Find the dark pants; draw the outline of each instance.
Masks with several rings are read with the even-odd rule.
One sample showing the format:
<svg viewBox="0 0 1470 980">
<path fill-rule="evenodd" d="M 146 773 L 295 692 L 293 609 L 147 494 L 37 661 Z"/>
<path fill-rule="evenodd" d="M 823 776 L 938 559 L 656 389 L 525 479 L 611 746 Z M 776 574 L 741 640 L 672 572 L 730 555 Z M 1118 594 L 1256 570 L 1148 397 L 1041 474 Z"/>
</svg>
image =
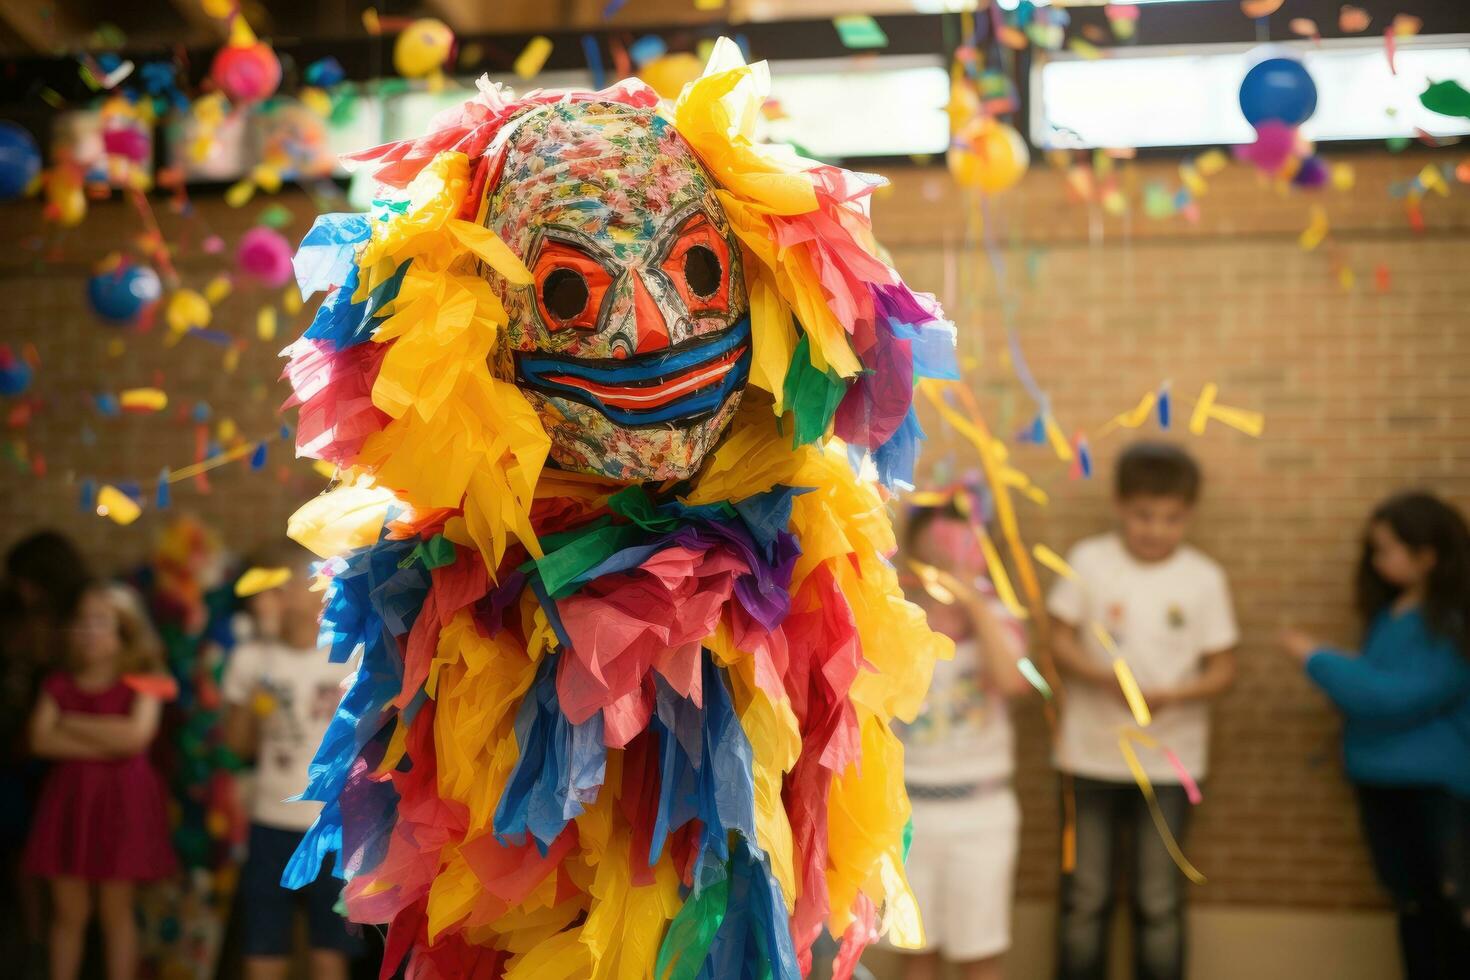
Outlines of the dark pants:
<svg viewBox="0 0 1470 980">
<path fill-rule="evenodd" d="M 1455 902 L 1457 854 L 1465 843 L 1457 837 L 1465 831 L 1457 817 L 1462 813 L 1447 794 L 1437 789 L 1417 787 L 1389 787 L 1358 785 L 1357 789 L 1362 826 L 1378 877 L 1395 902 L 1406 980 L 1448 980 L 1470 976 L 1470 934 Z"/>
<path fill-rule="evenodd" d="M 241 874 L 237 900 L 243 908 L 242 950 L 247 957 L 284 957 L 292 954 L 295 913 L 303 904 L 307 917 L 310 949 L 339 951 L 350 958 L 360 955 L 362 944 L 360 936 L 334 909 L 343 886 L 332 874 L 330 857 L 324 862 L 316 880 L 296 892 L 279 883 L 286 866 L 303 836 L 300 832 L 251 824 L 247 858 Z"/>
<path fill-rule="evenodd" d="M 1183 914 L 1185 882 L 1159 837 L 1143 795 L 1135 784 L 1073 777 L 1076 806 L 1076 868 L 1061 878 L 1058 980 L 1104 980 L 1107 971 L 1109 935 L 1119 877 L 1126 877 L 1132 900 L 1135 974 L 1139 980 L 1179 980 L 1183 976 L 1185 943 Z M 1176 839 L 1182 839 L 1190 805 L 1181 786 L 1155 785 L 1155 792 L 1166 822 Z"/>
</svg>

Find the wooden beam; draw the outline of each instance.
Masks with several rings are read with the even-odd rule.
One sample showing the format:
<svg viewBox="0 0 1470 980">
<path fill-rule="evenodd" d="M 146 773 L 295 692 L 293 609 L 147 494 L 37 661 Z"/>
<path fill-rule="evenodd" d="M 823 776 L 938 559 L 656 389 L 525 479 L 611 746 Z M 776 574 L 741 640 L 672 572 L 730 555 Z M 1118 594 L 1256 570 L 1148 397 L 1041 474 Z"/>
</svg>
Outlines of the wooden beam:
<svg viewBox="0 0 1470 980">
<path fill-rule="evenodd" d="M 202 0 L 170 0 L 174 8 L 182 17 L 193 35 L 208 40 L 222 40 L 228 37 L 229 27 L 227 21 L 209 16 L 204 10 Z"/>
<path fill-rule="evenodd" d="M 56 53 L 78 44 L 88 31 L 88 18 L 83 14 L 75 13 L 60 1 L 49 6 L 32 0 L 0 0 L 0 19 L 27 45 L 38 52 Z"/>
</svg>

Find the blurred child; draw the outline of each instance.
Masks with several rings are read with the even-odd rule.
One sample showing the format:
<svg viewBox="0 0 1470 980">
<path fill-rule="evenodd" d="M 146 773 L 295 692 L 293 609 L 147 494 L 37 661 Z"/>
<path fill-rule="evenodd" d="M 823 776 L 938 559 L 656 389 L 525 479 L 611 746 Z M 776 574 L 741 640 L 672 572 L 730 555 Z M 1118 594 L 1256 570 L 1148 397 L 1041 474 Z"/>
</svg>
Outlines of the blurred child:
<svg viewBox="0 0 1470 980">
<path fill-rule="evenodd" d="M 1344 752 L 1348 776 L 1356 786 L 1363 828 L 1378 876 L 1397 904 L 1402 958 L 1408 980 L 1464 977 L 1470 969 L 1470 929 L 1467 925 L 1463 854 L 1470 831 L 1464 818 L 1470 794 L 1470 532 L 1457 510 L 1427 493 L 1407 493 L 1385 500 L 1370 516 L 1357 575 L 1357 604 L 1365 629 L 1360 656 L 1333 651 L 1294 629 L 1283 632 L 1282 647 L 1304 664 L 1307 675 L 1344 715 Z"/>
<path fill-rule="evenodd" d="M 360 942 L 334 908 L 342 887 L 325 861 L 315 882 L 298 892 L 281 886 L 281 877 L 291 857 L 320 810 L 320 803 L 290 800 L 307 788 L 308 768 L 341 698 L 341 683 L 353 672 L 351 665 L 330 663 L 325 653 L 317 650 L 318 595 L 310 591 L 311 577 L 303 554 L 298 549 L 285 564 L 293 575 L 284 585 L 256 594 L 246 601 L 256 627 L 256 637 L 235 647 L 226 668 L 220 691 L 227 706 L 224 726 L 226 742 L 244 758 L 255 758 L 255 776 L 248 807 L 251 821 L 246 861 L 241 873 L 238 902 L 243 912 L 243 939 L 247 980 L 271 980 L 287 976 L 292 952 L 296 911 L 303 904 L 307 917 L 313 980 L 338 980 L 347 976 L 349 958 L 358 954 Z"/>
<path fill-rule="evenodd" d="M 905 746 L 905 777 L 913 808 L 913 839 L 905 868 L 924 920 L 928 949 L 907 957 L 906 980 L 938 978 L 941 958 L 957 965 L 964 980 L 1000 980 L 1002 955 L 1010 945 L 1011 904 L 1019 831 L 1019 808 L 1011 783 L 1014 766 L 1013 733 L 1005 702 L 1031 689 L 1016 665 L 1026 650 L 1020 626 L 997 599 L 985 573 L 985 562 L 969 520 L 953 502 L 945 506 L 918 508 L 910 516 L 905 529 L 905 555 L 929 587 L 911 589 L 911 598 L 926 609 L 931 627 L 957 641 L 954 660 L 937 662 L 926 704 L 915 722 L 899 731 Z"/>
<path fill-rule="evenodd" d="M 96 583 L 84 587 L 66 618 L 65 669 L 46 676 L 30 721 L 31 746 L 36 755 L 58 760 L 46 777 L 27 846 L 26 869 L 49 882 L 53 903 L 49 942 L 52 980 L 75 979 L 81 967 L 87 925 L 95 902 L 105 946 L 108 980 L 130 980 L 139 966 L 134 885 L 172 875 L 177 865 L 170 845 L 163 784 L 145 755 L 157 731 L 161 708 L 158 691 L 159 650 L 135 597 L 119 587 Z"/>
<path fill-rule="evenodd" d="M 1196 462 L 1182 449 L 1170 444 L 1139 442 L 1125 450 L 1117 463 L 1115 492 L 1118 530 L 1078 542 L 1067 559 L 1079 578 L 1059 580 L 1050 597 L 1055 658 L 1068 682 L 1056 753 L 1058 769 L 1071 775 L 1075 799 L 1076 865 L 1061 883 L 1058 976 L 1064 980 L 1100 980 L 1104 975 L 1118 869 L 1115 852 L 1120 834 L 1130 838 L 1131 866 L 1120 869 L 1132 882 L 1135 974 L 1144 980 L 1178 980 L 1184 971 L 1184 879 L 1166 851 L 1118 745 L 1119 732 L 1136 725 L 1112 667 L 1112 656 L 1095 634 L 1094 623 L 1107 629 L 1138 683 L 1154 717 L 1147 733 L 1174 751 L 1185 769 L 1199 782 L 1206 774 L 1210 702 L 1233 682 L 1238 635 L 1226 578 L 1219 565 L 1184 541 L 1202 479 Z M 1189 803 L 1178 773 L 1159 752 L 1139 752 L 1171 833 L 1183 837 Z"/>
</svg>

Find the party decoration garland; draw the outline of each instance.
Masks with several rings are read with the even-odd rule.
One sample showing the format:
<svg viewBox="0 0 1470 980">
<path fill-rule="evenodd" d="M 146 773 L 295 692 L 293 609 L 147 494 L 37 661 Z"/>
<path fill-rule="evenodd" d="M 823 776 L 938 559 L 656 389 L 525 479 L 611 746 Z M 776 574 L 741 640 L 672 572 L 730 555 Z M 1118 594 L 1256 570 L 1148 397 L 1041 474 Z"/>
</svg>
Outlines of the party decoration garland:
<svg viewBox="0 0 1470 980">
<path fill-rule="evenodd" d="M 284 879 L 304 885 L 334 851 L 350 918 L 389 925 L 385 976 L 411 956 L 411 976 L 797 978 L 810 968 L 810 946 L 824 926 L 844 940 L 836 975 L 849 976 L 861 949 L 885 930 L 898 945 L 918 944 L 922 928 L 902 870 L 908 807 L 891 719 L 915 715 L 935 658 L 953 651 L 899 591 L 880 487 L 909 481 L 919 432 L 913 405 L 915 376 L 953 377 L 953 327 L 876 256 L 865 202 L 877 181 L 754 144 L 750 130 L 767 93 L 767 74 L 725 40 L 671 108 L 637 80 L 597 93 L 532 92 L 517 100 L 493 85 L 435 121 L 428 136 L 359 153 L 385 187 L 374 215 L 324 215 L 303 241 L 295 265 L 303 293 L 328 292 L 307 334 L 288 349 L 301 453 L 337 464 L 339 484 L 293 516 L 290 534 L 328 560 L 323 635 L 335 660 L 360 657 L 356 676 L 313 763 L 306 797 L 325 804 Z M 654 445 L 663 461 L 622 451 Z M 621 179 L 647 164 L 649 181 Z"/>
</svg>

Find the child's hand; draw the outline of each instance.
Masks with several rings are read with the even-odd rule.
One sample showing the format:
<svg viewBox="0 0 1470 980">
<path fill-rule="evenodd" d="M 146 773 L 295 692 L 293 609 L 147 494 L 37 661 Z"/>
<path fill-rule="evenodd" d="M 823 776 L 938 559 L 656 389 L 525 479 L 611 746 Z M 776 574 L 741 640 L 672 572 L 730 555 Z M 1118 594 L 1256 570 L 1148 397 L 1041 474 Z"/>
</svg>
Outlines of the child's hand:
<svg viewBox="0 0 1470 980">
<path fill-rule="evenodd" d="M 1292 628 L 1282 629 L 1278 636 L 1278 644 L 1290 656 L 1300 662 L 1305 662 L 1321 645 L 1315 638 L 1300 630 Z"/>
<path fill-rule="evenodd" d="M 1151 712 L 1157 712 L 1166 708 L 1175 703 L 1176 699 L 1174 692 L 1168 688 L 1158 688 L 1154 689 L 1145 689 L 1140 691 Z"/>
</svg>

